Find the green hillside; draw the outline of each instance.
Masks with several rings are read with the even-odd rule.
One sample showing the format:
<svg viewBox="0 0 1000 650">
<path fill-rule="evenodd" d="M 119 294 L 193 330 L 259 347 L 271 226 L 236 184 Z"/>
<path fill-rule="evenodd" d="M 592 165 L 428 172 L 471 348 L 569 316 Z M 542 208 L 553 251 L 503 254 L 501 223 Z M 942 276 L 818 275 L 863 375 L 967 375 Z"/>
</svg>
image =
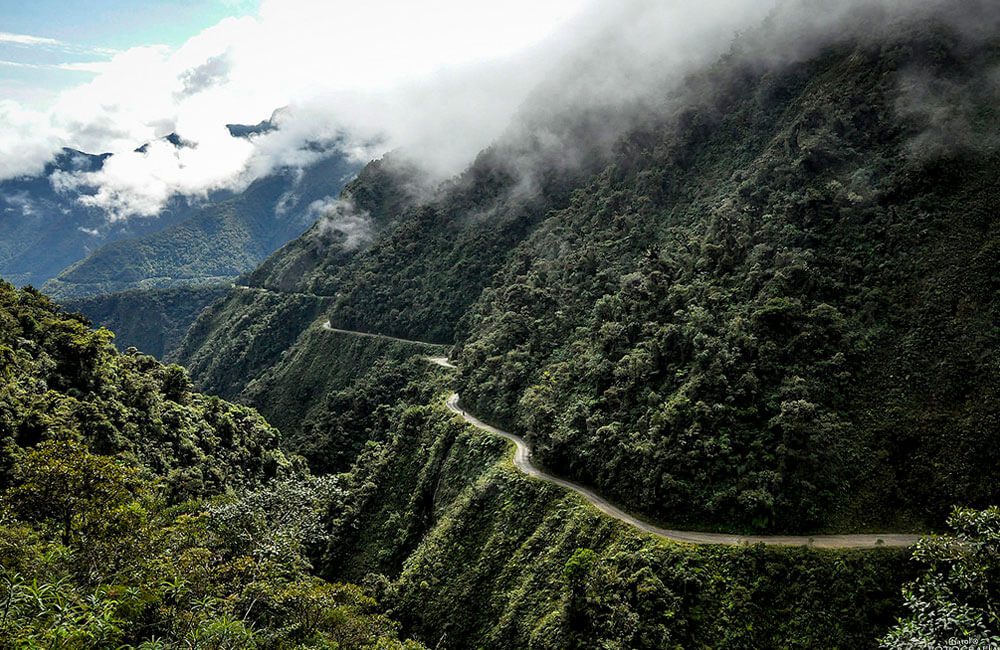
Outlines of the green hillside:
<svg viewBox="0 0 1000 650">
<path fill-rule="evenodd" d="M 347 192 L 382 225 L 372 244 L 358 251 L 310 247 L 311 234 L 287 246 L 250 277 L 252 284 L 322 294 L 334 326 L 457 345 L 463 399 L 477 412 L 529 434 L 543 464 L 598 488 L 629 507 L 665 522 L 724 529 L 788 531 L 918 529 L 940 525 L 952 504 L 985 505 L 998 499 L 994 476 L 998 465 L 997 192 L 996 101 L 980 76 L 999 61 L 995 41 L 971 49 L 938 24 L 898 27 L 890 40 L 840 43 L 801 63 L 770 67 L 731 56 L 686 83 L 667 104 L 665 117 L 623 136 L 600 171 L 552 171 L 533 196 L 507 192 L 514 180 L 504 167 L 531 138 L 507 139 L 482 155 L 465 174 L 413 208 L 398 200 L 408 184 L 374 165 Z M 282 358 L 317 317 L 315 303 L 300 317 L 272 317 L 304 297 L 271 295 L 280 308 L 236 296 L 199 319 L 180 352 L 202 387 L 234 398 Z M 950 145 L 927 115 L 905 107 L 911 71 L 955 81 L 948 92 L 961 94 L 968 138 Z"/>
<path fill-rule="evenodd" d="M 91 330 L 82 318 L 60 311 L 46 296 L 1 283 L 0 290 L 0 597 L 4 603 L 0 626 L 0 646 L 14 648 L 183 648 L 422 648 L 419 643 L 398 641 L 398 624 L 385 616 L 367 591 L 355 585 L 326 582 L 310 574 L 310 550 L 325 543 L 322 520 L 336 483 L 311 477 L 303 464 L 281 451 L 279 433 L 251 409 L 193 392 L 186 371 L 137 353 L 118 354 L 108 330 Z"/>
<path fill-rule="evenodd" d="M 67 310 L 80 312 L 92 321 L 115 332 L 115 344 L 121 351 L 133 346 L 143 353 L 163 359 L 178 347 L 187 331 L 203 309 L 226 294 L 228 290 L 228 285 L 203 286 L 186 286 L 164 289 L 131 290 L 119 293 L 103 294 L 61 301 L 62 306 Z"/>
<path fill-rule="evenodd" d="M 412 394 L 388 406 L 396 419 L 383 440 L 369 445 L 345 479 L 344 499 L 332 501 L 332 542 L 320 566 L 328 575 L 352 580 L 373 573 L 385 575 L 383 599 L 410 630 L 430 646 L 509 648 L 579 648 L 608 647 L 637 649 L 686 648 L 871 648 L 900 612 L 899 585 L 914 572 L 905 550 L 823 551 L 769 547 L 697 547 L 655 540 L 606 517 L 570 493 L 523 476 L 511 466 L 506 444 L 463 426 L 444 409 L 440 393 L 424 402 Z M 359 412 L 346 409 L 345 415 L 364 418 Z M 386 421 L 384 413 L 367 419 Z"/>
<path fill-rule="evenodd" d="M 315 228 L 271 257 L 238 288 L 199 317 L 178 353 L 200 387 L 257 406 L 281 423 L 289 444 L 319 472 L 337 474 L 343 488 L 328 511 L 330 543 L 316 566 L 328 579 L 368 580 L 411 633 L 431 646 L 501 648 L 814 648 L 935 646 L 947 638 L 991 639 L 997 628 L 995 530 L 1000 440 L 1000 338 L 997 279 L 1000 275 L 998 89 L 991 76 L 1000 65 L 1000 42 L 993 32 L 978 40 L 946 21 L 903 21 L 883 30 L 850 32 L 793 60 L 755 55 L 771 29 L 740 38 L 725 57 L 659 97 L 609 146 L 601 111 L 549 115 L 550 122 L 523 120 L 450 182 L 415 192 L 413 173 L 393 158 L 366 167 L 342 198 L 373 216 L 370 243 L 353 248 Z M 775 533 L 923 532 L 955 527 L 963 538 L 923 542 L 913 554 L 928 571 L 900 598 L 901 587 L 918 572 L 904 550 L 825 551 L 769 547 L 690 547 L 639 535 L 569 493 L 515 472 L 501 443 L 463 426 L 442 407 L 452 388 L 471 412 L 528 438 L 536 465 L 593 489 L 639 517 L 682 530 Z M 323 330 L 326 320 L 335 328 L 447 345 L 458 368 L 450 378 L 426 362 L 421 346 Z M 556 164 L 569 149 L 580 164 Z"/>
<path fill-rule="evenodd" d="M 902 528 L 934 525 L 957 503 L 985 505 L 1000 499 L 996 482 L 980 480 L 997 472 L 1000 341 L 997 293 L 1000 197 L 994 182 L 1000 159 L 996 96 L 977 90 L 980 71 L 1000 62 L 996 43 L 970 53 L 936 31 L 916 31 L 895 42 L 834 48 L 806 64 L 777 72 L 720 67 L 672 120 L 623 140 L 621 157 L 521 246 L 466 317 L 470 336 L 459 342 L 463 396 L 477 411 L 528 433 L 544 463 L 662 521 L 764 530 Z M 966 81 L 975 145 L 913 149 L 933 126 L 918 116 L 900 117 L 905 70 L 920 65 L 935 77 Z"/>
</svg>

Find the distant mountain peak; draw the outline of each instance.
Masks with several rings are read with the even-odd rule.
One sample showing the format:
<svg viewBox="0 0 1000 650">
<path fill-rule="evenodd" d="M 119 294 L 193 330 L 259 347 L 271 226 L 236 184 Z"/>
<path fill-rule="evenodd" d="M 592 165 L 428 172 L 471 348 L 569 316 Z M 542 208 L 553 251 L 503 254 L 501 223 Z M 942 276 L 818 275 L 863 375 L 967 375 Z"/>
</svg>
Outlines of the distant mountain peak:
<svg viewBox="0 0 1000 650">
<path fill-rule="evenodd" d="M 158 139 L 160 141 L 164 141 L 172 145 L 176 148 L 192 148 L 196 146 L 193 142 L 183 139 L 180 135 L 175 132 L 171 132 L 171 133 Z M 137 153 L 147 153 L 152 142 L 148 142 L 139 147 L 134 150 Z"/>
<path fill-rule="evenodd" d="M 237 138 L 248 138 L 255 135 L 262 135 L 278 129 L 271 118 L 262 121 L 254 125 L 232 124 L 226 124 L 226 127 L 229 131 L 231 136 Z"/>
</svg>

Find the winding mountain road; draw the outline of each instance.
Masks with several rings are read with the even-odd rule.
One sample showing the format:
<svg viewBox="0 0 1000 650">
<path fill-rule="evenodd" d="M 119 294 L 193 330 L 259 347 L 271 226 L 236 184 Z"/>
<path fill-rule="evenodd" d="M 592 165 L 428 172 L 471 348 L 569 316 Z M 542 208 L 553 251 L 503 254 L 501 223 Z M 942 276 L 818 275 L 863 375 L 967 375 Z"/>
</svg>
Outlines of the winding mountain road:
<svg viewBox="0 0 1000 650">
<path fill-rule="evenodd" d="M 843 534 L 804 536 L 784 535 L 744 535 L 665 529 L 643 521 L 620 509 L 592 490 L 579 484 L 550 474 L 532 464 L 531 460 L 532 452 L 526 441 L 521 437 L 488 424 L 465 411 L 459 404 L 459 394 L 453 393 L 446 401 L 447 408 L 464 419 L 468 424 L 493 435 L 507 439 L 515 445 L 514 466 L 529 477 L 553 484 L 577 493 L 602 512 L 643 532 L 677 542 L 701 545 L 747 545 L 760 543 L 778 546 L 802 546 L 831 549 L 854 549 L 884 547 L 906 547 L 914 544 L 923 536 L 912 534 Z M 437 347 L 443 347 L 437 344 L 410 340 L 378 334 L 333 328 L 329 320 L 322 325 L 324 330 L 342 334 Z M 445 356 L 424 356 L 425 361 L 447 369 L 456 369 Z"/>
<path fill-rule="evenodd" d="M 468 423 L 480 429 L 513 442 L 516 447 L 514 458 L 514 466 L 527 476 L 554 484 L 577 493 L 602 512 L 641 531 L 677 542 L 704 545 L 739 545 L 763 543 L 768 545 L 791 546 L 806 546 L 831 549 L 870 548 L 885 546 L 904 547 L 912 545 L 920 539 L 921 535 L 903 534 L 851 534 L 800 536 L 766 535 L 741 535 L 664 529 L 640 520 L 615 506 L 592 490 L 581 485 L 549 474 L 531 463 L 531 449 L 523 438 L 485 423 L 461 408 L 458 393 L 453 393 L 446 402 L 449 410 L 459 415 Z"/>
<path fill-rule="evenodd" d="M 282 291 L 261 287 L 245 285 L 239 285 L 231 282 L 230 289 L 237 291 L 250 292 L 278 296 L 296 296 L 320 300 L 329 300 L 335 298 L 335 296 L 306 292 L 286 291 Z"/>
<path fill-rule="evenodd" d="M 374 338 L 384 340 L 425 346 L 429 347 L 442 348 L 446 346 L 440 344 L 411 340 L 380 334 L 334 328 L 328 319 L 321 327 L 325 330 L 331 332 L 361 337 Z M 445 367 L 455 368 L 456 367 L 448 363 L 446 357 L 427 357 L 428 360 L 436 364 Z M 442 365 L 441 360 L 447 365 Z"/>
</svg>

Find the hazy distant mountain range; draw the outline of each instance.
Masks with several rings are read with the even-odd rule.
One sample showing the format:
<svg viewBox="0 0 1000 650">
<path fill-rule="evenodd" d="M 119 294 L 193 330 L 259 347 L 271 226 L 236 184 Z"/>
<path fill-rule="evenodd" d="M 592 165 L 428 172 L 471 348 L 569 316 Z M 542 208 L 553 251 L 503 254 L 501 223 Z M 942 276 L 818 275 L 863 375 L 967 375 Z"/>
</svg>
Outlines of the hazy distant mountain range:
<svg viewBox="0 0 1000 650">
<path fill-rule="evenodd" d="M 280 169 L 254 182 L 242 192 L 215 191 L 205 199 L 172 198 L 158 216 L 111 221 L 101 209 L 83 204 L 80 199 L 94 188 L 67 188 L 57 182 L 62 174 L 99 171 L 111 154 L 94 155 L 66 148 L 39 175 L 0 182 L 0 275 L 14 283 L 41 286 L 56 297 L 77 297 L 145 287 L 166 287 L 227 281 L 251 269 L 280 246 L 305 230 L 318 216 L 312 203 L 337 196 L 345 183 L 354 177 L 359 165 L 334 148 L 329 153 L 305 169 Z M 234 137 L 244 137 L 273 129 L 269 121 L 252 126 L 228 125 Z M 186 146 L 182 138 L 173 133 L 163 139 L 175 146 Z"/>
</svg>

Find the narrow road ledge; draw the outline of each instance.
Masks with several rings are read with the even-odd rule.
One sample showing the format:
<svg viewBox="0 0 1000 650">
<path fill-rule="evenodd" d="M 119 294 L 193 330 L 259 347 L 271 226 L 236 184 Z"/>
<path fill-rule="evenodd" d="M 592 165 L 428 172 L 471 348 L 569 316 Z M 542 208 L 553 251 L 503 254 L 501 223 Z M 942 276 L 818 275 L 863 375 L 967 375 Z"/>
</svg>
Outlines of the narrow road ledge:
<svg viewBox="0 0 1000 650">
<path fill-rule="evenodd" d="M 531 450 L 523 438 L 485 423 L 461 408 L 458 393 L 453 393 L 446 401 L 448 409 L 462 417 L 466 422 L 482 430 L 513 442 L 516 447 L 514 462 L 515 467 L 527 476 L 554 484 L 578 493 L 599 510 L 612 517 L 626 523 L 643 532 L 677 542 L 704 545 L 746 545 L 760 543 L 779 546 L 806 546 L 818 548 L 841 549 L 891 547 L 906 547 L 914 544 L 923 536 L 911 534 L 850 534 L 803 536 L 779 535 L 741 535 L 664 529 L 642 521 L 618 508 L 593 491 L 581 485 L 549 474 L 534 466 L 531 461 Z"/>
</svg>

